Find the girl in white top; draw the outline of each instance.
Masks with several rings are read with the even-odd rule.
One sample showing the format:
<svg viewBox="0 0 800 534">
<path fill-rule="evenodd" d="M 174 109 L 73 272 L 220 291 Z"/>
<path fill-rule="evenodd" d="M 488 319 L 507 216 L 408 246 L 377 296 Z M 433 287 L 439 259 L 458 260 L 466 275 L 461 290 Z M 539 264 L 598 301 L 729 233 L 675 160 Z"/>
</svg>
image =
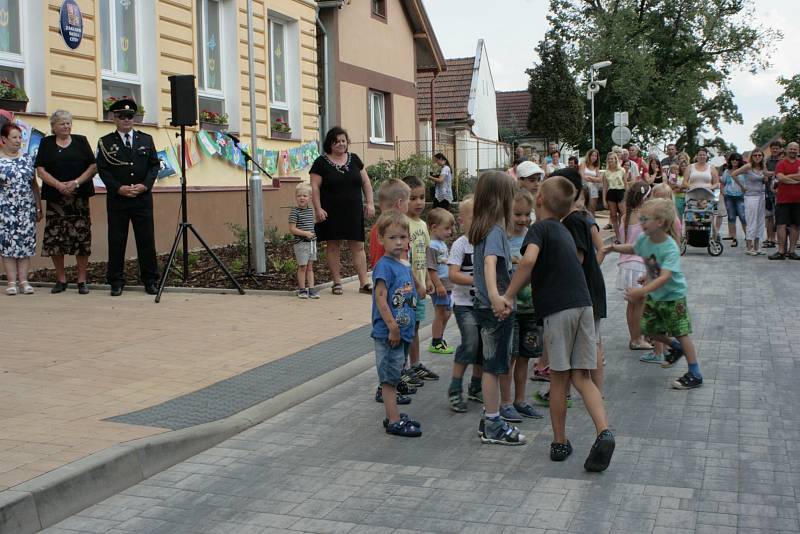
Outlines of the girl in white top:
<svg viewBox="0 0 800 534">
<path fill-rule="evenodd" d="M 589 203 L 588 208 L 593 218 L 595 214 L 599 193 L 602 188 L 602 178 L 600 175 L 600 158 L 598 149 L 592 149 L 587 152 L 583 163 L 580 164 L 579 171 L 583 181 L 589 193 Z"/>
</svg>

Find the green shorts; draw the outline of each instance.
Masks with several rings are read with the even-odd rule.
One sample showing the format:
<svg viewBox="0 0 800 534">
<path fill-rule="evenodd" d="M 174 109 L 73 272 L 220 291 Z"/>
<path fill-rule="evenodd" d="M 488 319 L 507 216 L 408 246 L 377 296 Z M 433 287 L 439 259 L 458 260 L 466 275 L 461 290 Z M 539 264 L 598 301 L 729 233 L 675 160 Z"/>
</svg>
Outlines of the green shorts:
<svg viewBox="0 0 800 534">
<path fill-rule="evenodd" d="M 671 337 L 680 337 L 692 334 L 691 322 L 685 297 L 674 301 L 655 301 L 648 295 L 646 299 L 644 311 L 640 323 L 641 330 L 646 336 L 665 335 Z"/>
</svg>

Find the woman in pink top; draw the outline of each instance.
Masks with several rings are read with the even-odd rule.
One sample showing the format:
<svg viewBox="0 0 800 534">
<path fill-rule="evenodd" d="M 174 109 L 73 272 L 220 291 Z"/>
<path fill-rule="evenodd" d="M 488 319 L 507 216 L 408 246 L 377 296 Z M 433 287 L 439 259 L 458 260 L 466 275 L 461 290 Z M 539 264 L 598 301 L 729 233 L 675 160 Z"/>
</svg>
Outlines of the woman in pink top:
<svg viewBox="0 0 800 534">
<path fill-rule="evenodd" d="M 647 182 L 640 181 L 629 186 L 625 194 L 625 212 L 621 236 L 625 244 L 633 244 L 642 232 L 642 228 L 639 220 L 639 210 L 643 203 L 650 195 L 652 188 Z M 618 271 L 616 284 L 617 290 L 624 291 L 630 288 L 641 287 L 646 274 L 646 269 L 643 259 L 636 255 L 620 254 L 618 262 Z M 626 315 L 630 338 L 629 345 L 630 350 L 652 350 L 653 346 L 646 342 L 641 332 L 640 321 L 644 309 L 645 299 L 628 300 Z"/>
</svg>

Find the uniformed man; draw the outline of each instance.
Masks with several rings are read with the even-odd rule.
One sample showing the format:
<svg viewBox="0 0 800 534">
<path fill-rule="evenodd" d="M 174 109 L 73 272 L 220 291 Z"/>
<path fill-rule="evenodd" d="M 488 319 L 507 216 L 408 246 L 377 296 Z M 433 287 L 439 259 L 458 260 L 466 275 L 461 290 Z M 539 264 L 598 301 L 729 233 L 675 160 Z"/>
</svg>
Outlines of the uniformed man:
<svg viewBox="0 0 800 534">
<path fill-rule="evenodd" d="M 115 102 L 110 108 L 114 115 L 116 131 L 103 136 L 98 142 L 97 171 L 107 190 L 108 238 L 108 250 L 107 281 L 111 287 L 111 296 L 121 296 L 125 282 L 124 263 L 129 224 L 133 226 L 141 279 L 148 294 L 156 294 L 159 277 L 154 235 L 152 188 L 157 176 L 160 165 L 152 137 L 147 134 L 133 130 L 133 118 L 138 108 L 133 100 L 123 99 Z"/>
</svg>

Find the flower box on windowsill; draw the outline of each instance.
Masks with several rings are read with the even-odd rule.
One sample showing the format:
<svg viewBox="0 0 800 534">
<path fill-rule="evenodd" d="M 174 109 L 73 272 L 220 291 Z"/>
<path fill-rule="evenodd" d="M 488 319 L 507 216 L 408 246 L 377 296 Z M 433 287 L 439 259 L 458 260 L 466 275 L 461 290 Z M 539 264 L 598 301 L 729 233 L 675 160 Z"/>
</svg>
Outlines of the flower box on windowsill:
<svg viewBox="0 0 800 534">
<path fill-rule="evenodd" d="M 200 124 L 200 129 L 211 132 L 222 132 L 228 130 L 228 124 L 224 124 L 202 121 L 201 119 Z"/>
<path fill-rule="evenodd" d="M 271 130 L 271 138 L 276 139 L 285 139 L 287 140 L 292 139 L 292 133 L 290 132 L 286 132 L 274 130 Z"/>
<path fill-rule="evenodd" d="M 25 112 L 27 108 L 28 102 L 27 100 L 22 100 L 0 99 L 0 109 L 1 109 L 13 112 Z"/>
<path fill-rule="evenodd" d="M 113 122 L 115 117 L 115 112 L 110 111 L 106 110 L 105 113 L 105 120 Z M 133 122 L 137 124 L 142 124 L 144 115 L 138 113 L 134 115 Z"/>
</svg>

